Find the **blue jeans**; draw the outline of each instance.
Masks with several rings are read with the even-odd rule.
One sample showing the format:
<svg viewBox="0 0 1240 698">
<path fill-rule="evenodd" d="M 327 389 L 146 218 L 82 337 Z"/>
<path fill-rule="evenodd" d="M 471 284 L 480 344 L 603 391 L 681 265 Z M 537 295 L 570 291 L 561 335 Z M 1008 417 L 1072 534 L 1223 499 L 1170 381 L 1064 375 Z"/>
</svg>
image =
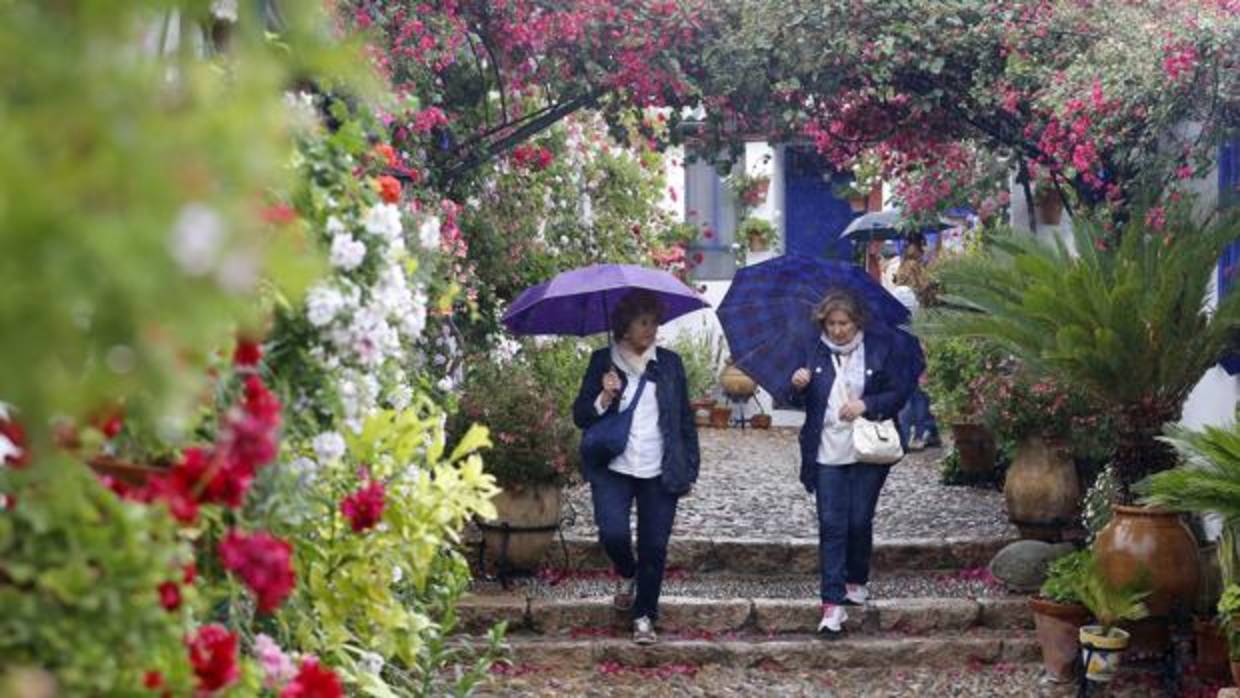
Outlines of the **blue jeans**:
<svg viewBox="0 0 1240 698">
<path fill-rule="evenodd" d="M 815 493 L 819 525 L 819 549 L 821 584 L 821 598 L 824 603 L 841 604 L 845 598 L 845 584 L 866 584 L 869 578 L 873 539 L 873 520 L 880 491 L 891 467 L 868 464 L 851 464 L 839 466 L 818 466 L 818 479 Z"/>
<path fill-rule="evenodd" d="M 591 487 L 595 521 L 599 531 L 600 542 L 619 575 L 627 579 L 636 578 L 636 588 L 632 614 L 634 619 L 644 616 L 654 619 L 658 616 L 658 602 L 666 563 L 667 549 L 679 497 L 663 488 L 660 477 L 636 478 L 607 469 L 597 474 Z M 635 559 L 631 540 L 630 511 L 635 499 L 637 510 L 637 553 Z"/>
<path fill-rule="evenodd" d="M 907 445 L 907 440 L 918 438 L 925 440 L 932 440 L 938 436 L 937 424 L 930 410 L 930 403 L 928 397 L 921 387 L 916 387 L 905 405 L 901 410 L 898 417 L 902 440 Z"/>
</svg>

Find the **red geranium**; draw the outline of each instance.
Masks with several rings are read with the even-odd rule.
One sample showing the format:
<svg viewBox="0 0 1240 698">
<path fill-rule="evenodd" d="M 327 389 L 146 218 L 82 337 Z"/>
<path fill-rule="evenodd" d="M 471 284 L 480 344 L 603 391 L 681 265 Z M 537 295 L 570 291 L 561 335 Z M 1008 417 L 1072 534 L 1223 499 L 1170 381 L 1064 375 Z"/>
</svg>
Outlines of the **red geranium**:
<svg viewBox="0 0 1240 698">
<path fill-rule="evenodd" d="M 399 180 L 389 175 L 378 176 L 376 185 L 378 189 L 380 196 L 385 202 L 393 204 L 399 202 L 401 194 L 401 184 Z"/>
<path fill-rule="evenodd" d="M 302 663 L 297 674 L 293 679 L 280 693 L 280 698 L 342 698 L 343 694 L 342 684 L 338 676 L 330 669 L 323 667 L 315 658 L 306 658 Z"/>
<path fill-rule="evenodd" d="M 179 587 L 175 582 L 168 581 L 159 585 L 158 590 L 160 598 L 160 602 L 164 609 L 169 611 L 173 611 L 180 607 L 182 599 Z"/>
<path fill-rule="evenodd" d="M 295 585 L 295 578 L 291 562 L 291 544 L 266 533 L 245 534 L 234 531 L 228 532 L 219 543 L 218 552 L 224 567 L 238 576 L 255 595 L 258 609 L 263 612 L 270 612 L 276 609 L 292 591 Z"/>
<path fill-rule="evenodd" d="M 361 532 L 373 527 L 380 521 L 385 505 L 385 488 L 382 482 L 372 480 L 369 485 L 344 498 L 341 502 L 340 507 L 341 512 L 349 521 L 354 532 Z"/>
<path fill-rule="evenodd" d="M 204 691 L 216 691 L 235 681 L 239 675 L 236 651 L 237 637 L 220 625 L 212 624 L 200 628 L 195 636 L 187 639 L 190 663 L 199 683 L 199 688 Z"/>
<path fill-rule="evenodd" d="M 237 342 L 233 357 L 233 362 L 235 366 L 242 367 L 252 367 L 257 365 L 263 356 L 263 352 L 261 343 L 247 339 L 242 339 Z"/>
</svg>

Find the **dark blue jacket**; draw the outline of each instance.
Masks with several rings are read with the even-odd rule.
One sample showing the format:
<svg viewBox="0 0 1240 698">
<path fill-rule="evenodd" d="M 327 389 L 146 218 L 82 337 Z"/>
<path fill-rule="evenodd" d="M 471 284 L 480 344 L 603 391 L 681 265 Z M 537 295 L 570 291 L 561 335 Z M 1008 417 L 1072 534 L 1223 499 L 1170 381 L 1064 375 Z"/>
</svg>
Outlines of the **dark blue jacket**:
<svg viewBox="0 0 1240 698">
<path fill-rule="evenodd" d="M 681 359 L 675 352 L 657 347 L 655 357 L 648 365 L 646 375 L 655 385 L 659 415 L 658 424 L 663 443 L 661 482 L 670 493 L 681 494 L 687 492 L 698 477 L 700 456 L 697 432 L 688 396 L 685 370 Z M 601 391 L 602 377 L 612 366 L 610 348 L 605 347 L 593 353 L 573 407 L 574 423 L 584 430 L 601 418 L 595 407 L 595 401 Z M 587 481 L 592 482 L 593 473 L 583 464 L 583 475 Z M 606 414 L 617 412 L 620 403 L 618 399 L 613 401 Z M 627 386 L 627 374 L 617 369 L 623 385 Z"/>
<path fill-rule="evenodd" d="M 919 344 L 911 335 L 876 329 L 865 333 L 864 341 L 866 380 L 862 398 L 867 408 L 864 417 L 874 421 L 897 418 L 898 413 L 908 400 L 924 367 L 924 360 Z M 817 480 L 817 456 L 821 440 L 825 412 L 835 375 L 829 349 L 817 339 L 802 365 L 810 370 L 811 381 L 803 390 L 797 390 L 789 381 L 786 397 L 791 404 L 805 408 L 806 418 L 800 433 L 801 468 L 800 480 L 809 492 L 813 493 Z"/>
</svg>

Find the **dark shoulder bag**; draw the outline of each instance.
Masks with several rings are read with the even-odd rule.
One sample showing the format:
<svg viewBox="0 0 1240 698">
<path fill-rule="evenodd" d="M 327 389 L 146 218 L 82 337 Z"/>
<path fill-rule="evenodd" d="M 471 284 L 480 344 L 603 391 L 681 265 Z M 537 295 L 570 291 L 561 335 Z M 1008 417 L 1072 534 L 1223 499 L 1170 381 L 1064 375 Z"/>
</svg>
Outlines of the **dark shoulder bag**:
<svg viewBox="0 0 1240 698">
<path fill-rule="evenodd" d="M 647 379 L 643 374 L 640 380 L 635 395 L 630 403 L 625 409 L 606 414 L 584 431 L 581 441 L 580 448 L 583 469 L 588 472 L 592 468 L 606 468 L 614 458 L 622 453 L 626 447 L 635 408 L 641 398 Z"/>
</svg>

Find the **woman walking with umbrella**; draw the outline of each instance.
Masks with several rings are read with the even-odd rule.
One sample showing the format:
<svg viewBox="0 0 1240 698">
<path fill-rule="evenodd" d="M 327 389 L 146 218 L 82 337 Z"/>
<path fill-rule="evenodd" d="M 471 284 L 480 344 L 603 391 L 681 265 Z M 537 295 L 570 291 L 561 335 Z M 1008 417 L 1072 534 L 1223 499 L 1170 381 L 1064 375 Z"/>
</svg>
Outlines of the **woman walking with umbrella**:
<svg viewBox="0 0 1240 698">
<path fill-rule="evenodd" d="M 822 612 L 819 633 L 840 634 L 847 619 L 844 605 L 860 605 L 867 602 L 874 515 L 879 495 L 891 466 L 861 462 L 854 440 L 854 423 L 860 416 L 875 421 L 893 419 L 907 400 L 921 362 L 914 339 L 869 323 L 865 307 L 853 292 L 840 288 L 829 291 L 814 311 L 813 319 L 822 331 L 803 364 L 790 375 L 789 401 L 806 407 L 806 419 L 800 434 L 801 482 L 815 496 L 818 516 Z"/>
<path fill-rule="evenodd" d="M 688 492 L 698 477 L 700 456 L 683 363 L 677 353 L 655 346 L 659 323 L 708 306 L 698 293 L 665 271 L 620 264 L 601 264 L 565 272 L 522 293 L 502 319 L 507 328 L 517 334 L 563 334 L 586 336 L 607 330 L 615 343 L 593 353 L 573 407 L 574 422 L 582 429 L 582 475 L 591 487 L 593 509 L 601 543 L 622 580 L 615 600 L 616 607 L 632 612 L 635 642 L 649 645 L 657 640 L 654 627 L 670 535 L 679 498 Z M 637 555 L 631 545 L 630 509 L 637 503 Z"/>
<path fill-rule="evenodd" d="M 685 370 L 678 354 L 654 345 L 661 316 L 659 299 L 650 291 L 636 290 L 623 297 L 612 314 L 612 335 L 616 343 L 593 353 L 574 405 L 574 420 L 581 429 L 588 429 L 606 416 L 628 411 L 632 417 L 623 451 L 605 463 L 585 464 L 600 541 L 622 580 L 615 602 L 618 609 L 632 611 L 634 642 L 648 645 L 658 640 L 654 629 L 670 534 L 679 498 L 688 491 L 697 478 L 700 458 L 696 428 L 688 398 Z M 637 512 L 637 549 L 635 557 L 631 544 L 630 511 L 635 501 Z"/>
</svg>

